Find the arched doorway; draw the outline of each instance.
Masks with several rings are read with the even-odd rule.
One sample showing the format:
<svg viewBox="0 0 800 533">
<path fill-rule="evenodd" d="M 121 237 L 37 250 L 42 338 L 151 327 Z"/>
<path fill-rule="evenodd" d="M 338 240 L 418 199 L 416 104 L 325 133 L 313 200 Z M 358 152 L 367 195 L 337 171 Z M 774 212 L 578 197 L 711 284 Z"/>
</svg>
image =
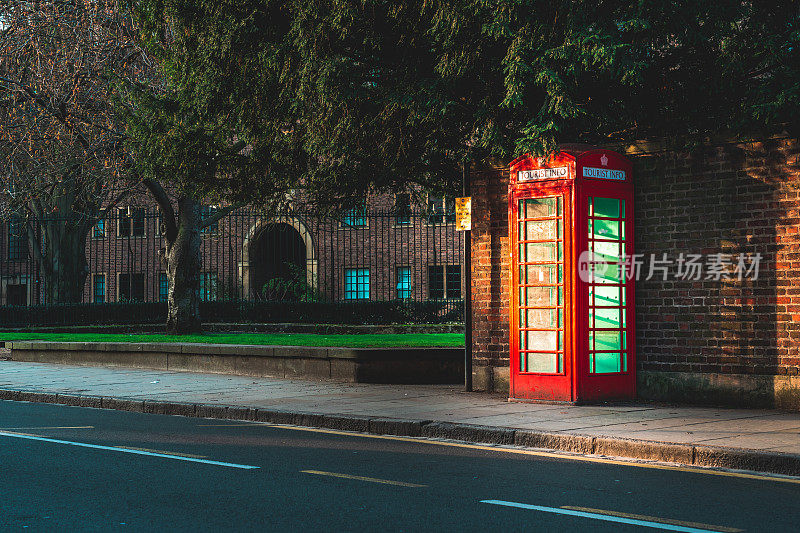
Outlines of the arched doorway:
<svg viewBox="0 0 800 533">
<path fill-rule="evenodd" d="M 308 250 L 308 235 L 304 236 L 293 225 L 283 222 L 264 223 L 248 244 L 249 281 L 251 294 L 258 299 L 291 299 L 297 296 L 297 287 L 307 285 L 313 286 L 314 280 L 310 278 Z M 265 292 L 265 285 L 273 280 L 270 284 Z"/>
</svg>

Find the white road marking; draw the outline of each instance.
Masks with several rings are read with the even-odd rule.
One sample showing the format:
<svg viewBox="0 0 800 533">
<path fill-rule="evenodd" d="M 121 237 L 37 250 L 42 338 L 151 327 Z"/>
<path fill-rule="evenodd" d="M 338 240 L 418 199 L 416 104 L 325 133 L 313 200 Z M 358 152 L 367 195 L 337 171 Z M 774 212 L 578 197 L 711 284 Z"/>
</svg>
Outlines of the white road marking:
<svg viewBox="0 0 800 533">
<path fill-rule="evenodd" d="M 30 430 L 32 429 L 37 430 L 64 429 L 94 429 L 94 426 L 56 426 L 46 427 L 36 426 L 34 427 L 10 427 L 0 428 L 0 431 L 17 430 L 23 430 L 21 429 Z"/>
<path fill-rule="evenodd" d="M 547 507 L 521 503 L 498 500 L 482 500 L 481 503 L 484 503 L 509 507 L 518 508 L 565 515 L 635 525 L 652 528 L 687 533 L 716 533 L 720 530 L 703 529 L 663 523 L 621 517 L 617 516 L 593 513 L 560 508 Z"/>
<path fill-rule="evenodd" d="M 221 466 L 242 469 L 257 469 L 261 468 L 257 466 L 230 463 L 203 459 L 183 456 L 159 453 L 111 446 L 107 446 L 76 442 L 24 434 L 14 433 L 4 431 L 0 431 L 0 436 L 53 443 L 80 447 L 125 453 L 163 458 Z"/>
</svg>

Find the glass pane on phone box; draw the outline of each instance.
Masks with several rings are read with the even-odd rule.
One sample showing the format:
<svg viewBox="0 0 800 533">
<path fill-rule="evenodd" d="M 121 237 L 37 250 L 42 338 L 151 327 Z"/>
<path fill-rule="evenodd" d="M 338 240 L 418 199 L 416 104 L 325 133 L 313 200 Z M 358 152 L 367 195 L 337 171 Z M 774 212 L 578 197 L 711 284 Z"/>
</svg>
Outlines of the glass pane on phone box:
<svg viewBox="0 0 800 533">
<path fill-rule="evenodd" d="M 616 199 L 595 197 L 593 200 L 593 217 L 614 218 L 620 218 L 620 200 Z"/>
<path fill-rule="evenodd" d="M 555 264 L 546 264 L 542 265 L 527 265 L 520 267 L 520 279 L 521 283 L 530 284 L 558 284 L 561 280 L 561 265 Z"/>
<path fill-rule="evenodd" d="M 557 306 L 557 294 L 556 287 L 538 286 L 527 287 L 521 288 L 521 295 L 520 302 L 524 302 L 525 307 Z"/>
<path fill-rule="evenodd" d="M 553 353 L 527 353 L 527 372 L 550 373 L 558 373 L 557 358 L 557 354 Z"/>
<path fill-rule="evenodd" d="M 613 305 L 615 306 L 620 304 L 620 297 L 621 291 L 619 286 L 611 286 L 597 285 L 595 286 L 589 286 L 594 288 L 595 298 L 595 305 L 604 305 L 609 306 Z M 591 296 L 591 288 L 590 290 L 590 298 Z"/>
<path fill-rule="evenodd" d="M 542 243 L 530 243 L 520 244 L 520 261 L 525 262 L 550 261 L 557 261 L 557 243 L 551 242 L 544 242 Z"/>
<path fill-rule="evenodd" d="M 619 226 L 620 228 L 620 222 L 615 220 L 610 220 L 596 219 L 590 222 L 591 226 L 594 230 L 592 237 L 596 239 L 611 239 L 618 240 L 620 236 Z"/>
<path fill-rule="evenodd" d="M 594 350 L 621 350 L 621 337 L 620 332 L 596 331 L 594 335 L 595 342 L 594 345 Z"/>
<path fill-rule="evenodd" d="M 540 221 L 530 221 L 526 222 L 526 240 L 553 240 L 559 238 L 560 234 L 559 230 L 560 220 L 542 220 Z"/>
<path fill-rule="evenodd" d="M 595 373 L 615 373 L 621 371 L 620 360 L 620 353 L 614 352 L 608 353 L 594 353 L 595 363 Z"/>
<path fill-rule="evenodd" d="M 594 309 L 595 313 L 595 328 L 617 328 L 624 327 L 622 324 L 622 310 L 619 308 L 607 308 L 597 307 Z"/>
<path fill-rule="evenodd" d="M 558 331 L 524 331 L 520 333 L 522 337 L 521 345 L 526 346 L 526 349 L 546 351 L 556 351 L 558 348 L 558 339 L 560 332 Z M 526 336 L 527 338 L 525 343 Z"/>
<path fill-rule="evenodd" d="M 594 241 L 594 245 L 593 250 L 594 254 L 593 259 L 596 261 L 617 262 L 621 261 L 620 250 L 620 246 L 618 242 L 610 242 Z"/>
<path fill-rule="evenodd" d="M 592 282 L 597 283 L 605 284 L 612 283 L 620 283 L 622 278 L 621 274 L 624 270 L 624 265 L 601 263 L 593 265 L 593 271 Z"/>
<path fill-rule="evenodd" d="M 546 198 L 536 198 L 521 200 L 520 203 L 520 212 L 522 218 L 537 218 L 554 216 L 558 214 L 558 202 L 556 197 L 548 197 Z"/>
<path fill-rule="evenodd" d="M 555 328 L 559 326 L 557 318 L 558 309 L 522 309 L 520 312 L 520 324 L 522 327 L 535 328 Z"/>
</svg>

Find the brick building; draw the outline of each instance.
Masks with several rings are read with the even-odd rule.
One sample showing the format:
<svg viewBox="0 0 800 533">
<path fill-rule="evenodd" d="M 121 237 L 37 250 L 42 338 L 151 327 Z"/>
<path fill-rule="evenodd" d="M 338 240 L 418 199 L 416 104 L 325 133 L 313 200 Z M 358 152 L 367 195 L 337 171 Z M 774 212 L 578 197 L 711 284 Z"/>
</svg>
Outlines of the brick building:
<svg viewBox="0 0 800 533">
<path fill-rule="evenodd" d="M 202 231 L 202 250 L 201 297 L 205 300 L 253 300 L 288 296 L 280 283 L 265 293 L 265 283 L 276 278 L 299 280 L 319 297 L 330 301 L 353 300 L 415 300 L 460 301 L 462 286 L 463 236 L 455 231 L 451 199 L 430 195 L 423 196 L 426 203 L 413 205 L 411 194 L 374 195 L 364 209 L 358 209 L 336 218 L 319 216 L 308 210 L 297 210 L 275 215 L 244 209 L 237 211 Z M 83 297 L 84 303 L 102 303 L 126 301 L 164 301 L 167 288 L 165 268 L 158 255 L 164 243 L 157 209 L 144 198 L 119 208 L 109 217 L 96 225 L 87 238 L 88 275 Z M 0 305 L 31 305 L 46 304 L 42 277 L 30 254 L 26 232 L 19 219 L 0 223 Z"/>
<path fill-rule="evenodd" d="M 671 265 L 669 277 L 638 278 L 636 290 L 638 396 L 651 399 L 704 401 L 753 406 L 758 405 L 800 409 L 800 183 L 800 145 L 796 139 L 776 138 L 762 141 L 720 143 L 685 152 L 669 150 L 655 144 L 639 144 L 622 151 L 634 162 L 636 253 L 676 259 L 681 254 L 761 254 L 758 278 L 733 279 L 682 279 L 674 274 L 678 262 Z M 473 378 L 476 389 L 506 392 L 509 386 L 509 344 L 510 256 L 508 222 L 508 168 L 500 166 L 474 170 L 473 186 L 472 277 L 473 305 Z"/>
</svg>

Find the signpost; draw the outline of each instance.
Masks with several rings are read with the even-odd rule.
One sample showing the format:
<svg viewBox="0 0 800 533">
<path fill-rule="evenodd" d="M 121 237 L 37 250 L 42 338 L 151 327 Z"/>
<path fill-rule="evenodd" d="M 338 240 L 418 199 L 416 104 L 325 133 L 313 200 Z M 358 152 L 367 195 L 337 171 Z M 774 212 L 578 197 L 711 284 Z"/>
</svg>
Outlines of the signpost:
<svg viewBox="0 0 800 533">
<path fill-rule="evenodd" d="M 455 199 L 456 229 L 456 231 L 471 231 L 471 197 L 459 197 Z"/>
<path fill-rule="evenodd" d="M 463 164 L 462 185 L 462 197 L 455 199 L 456 217 L 456 231 L 464 231 L 464 277 L 464 289 L 463 289 L 465 340 L 464 367 L 465 375 L 465 391 L 471 392 L 473 387 L 472 378 L 472 327 L 471 252 L 471 202 L 470 163 L 466 159 Z"/>
</svg>

